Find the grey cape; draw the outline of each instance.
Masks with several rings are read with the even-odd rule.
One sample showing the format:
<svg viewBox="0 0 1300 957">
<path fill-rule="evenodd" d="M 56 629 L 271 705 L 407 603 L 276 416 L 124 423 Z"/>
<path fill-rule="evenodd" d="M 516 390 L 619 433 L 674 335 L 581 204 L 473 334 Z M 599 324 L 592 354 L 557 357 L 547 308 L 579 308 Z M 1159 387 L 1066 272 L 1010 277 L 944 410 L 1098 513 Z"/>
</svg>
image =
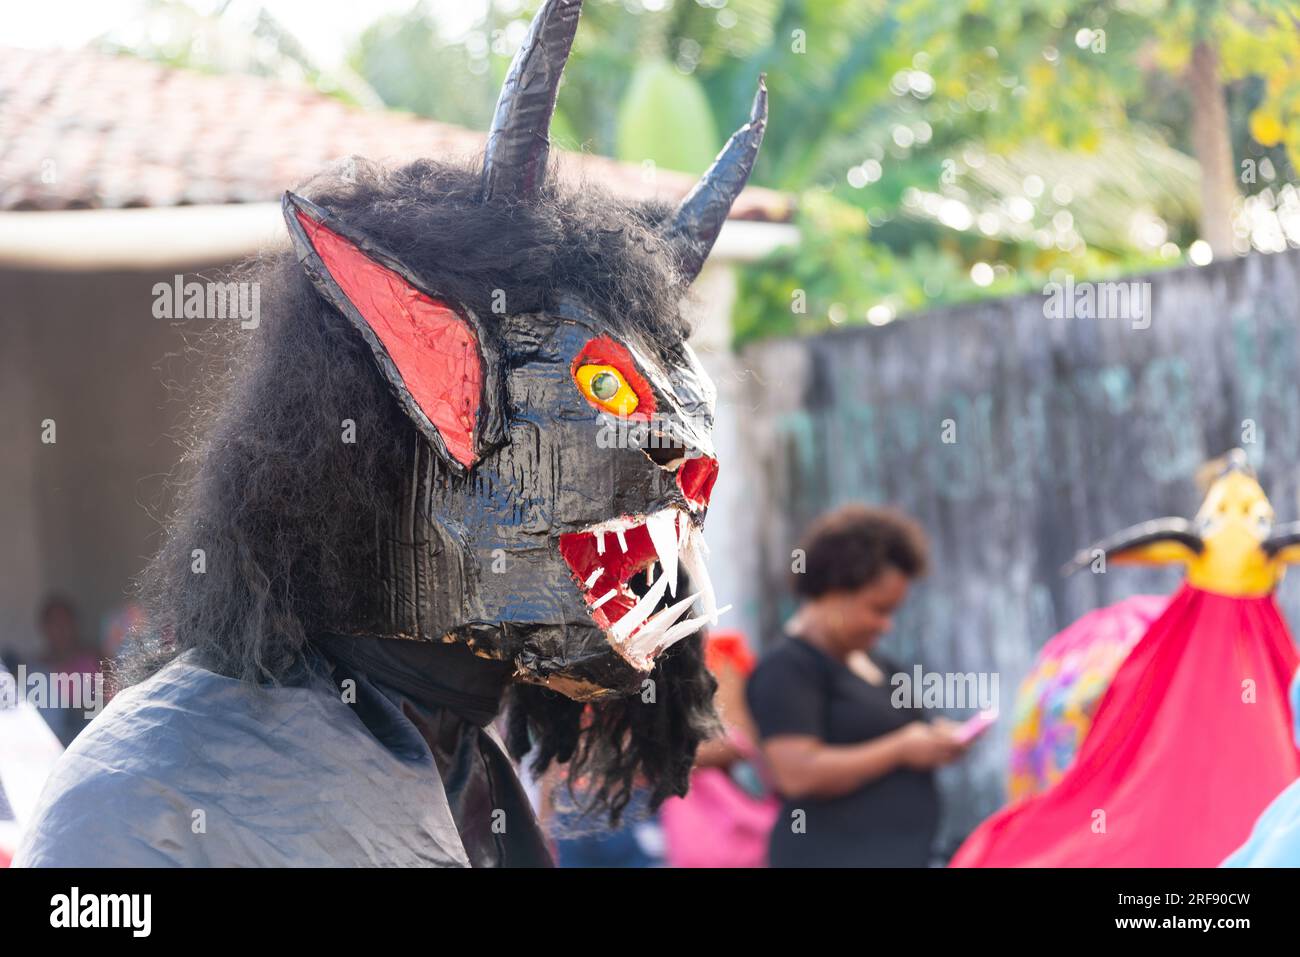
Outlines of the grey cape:
<svg viewBox="0 0 1300 957">
<path fill-rule="evenodd" d="M 314 651 L 292 685 L 257 689 L 199 666 L 186 652 L 144 682 L 120 692 L 66 751 L 51 774 L 13 865 L 18 866 L 548 866 L 552 862 L 532 811 L 498 737 L 487 724 L 494 714 L 492 686 L 476 701 L 459 689 L 454 710 L 421 693 L 421 684 L 399 690 L 372 677 L 383 668 L 356 669 L 355 651 L 368 646 L 353 639 L 335 642 L 353 655 L 346 661 Z M 381 661 L 403 665 L 392 653 L 435 655 L 462 668 L 456 687 L 463 690 L 466 648 L 382 640 L 367 647 L 382 649 Z M 491 676 L 498 702 L 503 677 Z"/>
</svg>

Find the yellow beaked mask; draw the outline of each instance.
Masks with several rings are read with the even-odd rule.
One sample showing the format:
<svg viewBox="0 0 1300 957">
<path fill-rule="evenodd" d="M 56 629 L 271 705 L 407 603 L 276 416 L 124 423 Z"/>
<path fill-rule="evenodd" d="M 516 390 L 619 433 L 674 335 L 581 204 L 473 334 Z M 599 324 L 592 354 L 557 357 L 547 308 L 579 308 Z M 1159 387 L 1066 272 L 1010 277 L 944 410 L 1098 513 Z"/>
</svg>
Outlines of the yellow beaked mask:
<svg viewBox="0 0 1300 957">
<path fill-rule="evenodd" d="M 1071 571 L 1095 563 L 1101 554 L 1107 563 L 1152 565 L 1182 563 L 1187 569 L 1187 582 L 1198 589 L 1231 597 L 1260 597 L 1272 592 L 1283 577 L 1286 565 L 1300 560 L 1300 522 L 1274 528 L 1274 510 L 1240 449 L 1227 454 L 1225 470 L 1210 486 L 1194 521 L 1181 518 L 1159 519 L 1131 527 L 1079 553 L 1069 567 Z"/>
</svg>

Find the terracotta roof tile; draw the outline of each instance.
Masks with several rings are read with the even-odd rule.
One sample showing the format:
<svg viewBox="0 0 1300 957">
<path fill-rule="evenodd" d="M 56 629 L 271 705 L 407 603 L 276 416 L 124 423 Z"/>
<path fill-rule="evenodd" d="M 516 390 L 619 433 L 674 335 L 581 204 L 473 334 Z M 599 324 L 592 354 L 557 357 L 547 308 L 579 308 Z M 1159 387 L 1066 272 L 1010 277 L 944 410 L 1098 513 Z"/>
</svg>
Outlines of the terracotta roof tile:
<svg viewBox="0 0 1300 957">
<path fill-rule="evenodd" d="M 252 76 L 204 74 L 133 58 L 82 51 L 38 51 L 0 47 L 0 210 L 157 206 L 275 201 L 283 191 L 344 156 L 359 155 L 375 160 L 402 161 L 419 157 L 470 158 L 481 152 L 486 134 L 401 113 L 368 111 L 350 107 L 313 90 L 293 87 Z M 628 199 L 680 200 L 694 183 L 693 176 L 660 170 L 647 180 L 641 167 L 587 154 L 567 154 L 563 175 L 585 177 Z M 733 207 L 731 218 L 779 222 L 790 218 L 790 198 L 771 190 L 748 188 Z"/>
</svg>

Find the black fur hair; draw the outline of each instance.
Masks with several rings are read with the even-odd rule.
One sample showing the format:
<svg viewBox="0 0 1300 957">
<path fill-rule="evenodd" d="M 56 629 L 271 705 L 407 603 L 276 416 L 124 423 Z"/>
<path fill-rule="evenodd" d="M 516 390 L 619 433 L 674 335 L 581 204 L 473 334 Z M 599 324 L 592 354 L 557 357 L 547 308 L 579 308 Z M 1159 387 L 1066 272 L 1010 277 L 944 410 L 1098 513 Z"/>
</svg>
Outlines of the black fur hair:
<svg viewBox="0 0 1300 957">
<path fill-rule="evenodd" d="M 282 682 L 302 660 L 308 636 L 356 615 L 355 582 L 367 580 L 376 562 L 375 527 L 398 493 L 401 467 L 415 431 L 384 383 L 367 346 L 347 321 L 321 299 L 289 251 L 257 259 L 237 279 L 260 282 L 261 320 L 255 331 L 229 330 L 235 341 L 228 366 L 204 391 L 177 485 L 178 507 L 160 550 L 142 575 L 140 593 L 150 633 L 135 636 L 116 673 L 120 684 L 137 683 L 182 651 L 193 650 L 207 667 L 258 686 Z M 679 312 L 683 285 L 655 228 L 667 210 L 624 205 L 590 188 L 566 192 L 553 184 L 525 203 L 479 202 L 479 172 L 426 160 L 390 171 L 355 159 L 309 183 L 301 192 L 390 251 L 437 291 L 490 318 L 495 290 L 502 290 L 511 315 L 546 309 L 566 290 L 672 357 L 688 331 Z M 648 786 L 655 806 L 670 794 L 684 794 L 697 745 L 717 730 L 712 700 L 715 683 L 705 668 L 698 634 L 668 651 L 655 667 L 656 705 L 648 706 L 636 697 L 582 705 L 542 688 L 517 684 L 508 699 L 510 747 L 516 759 L 535 746 L 538 771 L 557 761 L 592 781 L 590 803 L 617 819 L 636 785 Z M 350 418 L 367 441 L 339 442 L 342 420 Z M 203 574 L 194 573 L 195 549 L 202 549 Z"/>
</svg>

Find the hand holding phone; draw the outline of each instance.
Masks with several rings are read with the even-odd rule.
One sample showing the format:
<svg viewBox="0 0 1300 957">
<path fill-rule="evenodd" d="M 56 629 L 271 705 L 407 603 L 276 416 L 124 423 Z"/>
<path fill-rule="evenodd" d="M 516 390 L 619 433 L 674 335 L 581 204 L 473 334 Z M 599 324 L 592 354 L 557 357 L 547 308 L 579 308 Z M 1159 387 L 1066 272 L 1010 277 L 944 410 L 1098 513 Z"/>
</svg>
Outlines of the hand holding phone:
<svg viewBox="0 0 1300 957">
<path fill-rule="evenodd" d="M 991 709 L 987 711 L 983 711 L 962 723 L 957 728 L 956 735 L 961 744 L 967 744 L 988 730 L 996 720 L 998 716 L 996 709 Z"/>
</svg>

